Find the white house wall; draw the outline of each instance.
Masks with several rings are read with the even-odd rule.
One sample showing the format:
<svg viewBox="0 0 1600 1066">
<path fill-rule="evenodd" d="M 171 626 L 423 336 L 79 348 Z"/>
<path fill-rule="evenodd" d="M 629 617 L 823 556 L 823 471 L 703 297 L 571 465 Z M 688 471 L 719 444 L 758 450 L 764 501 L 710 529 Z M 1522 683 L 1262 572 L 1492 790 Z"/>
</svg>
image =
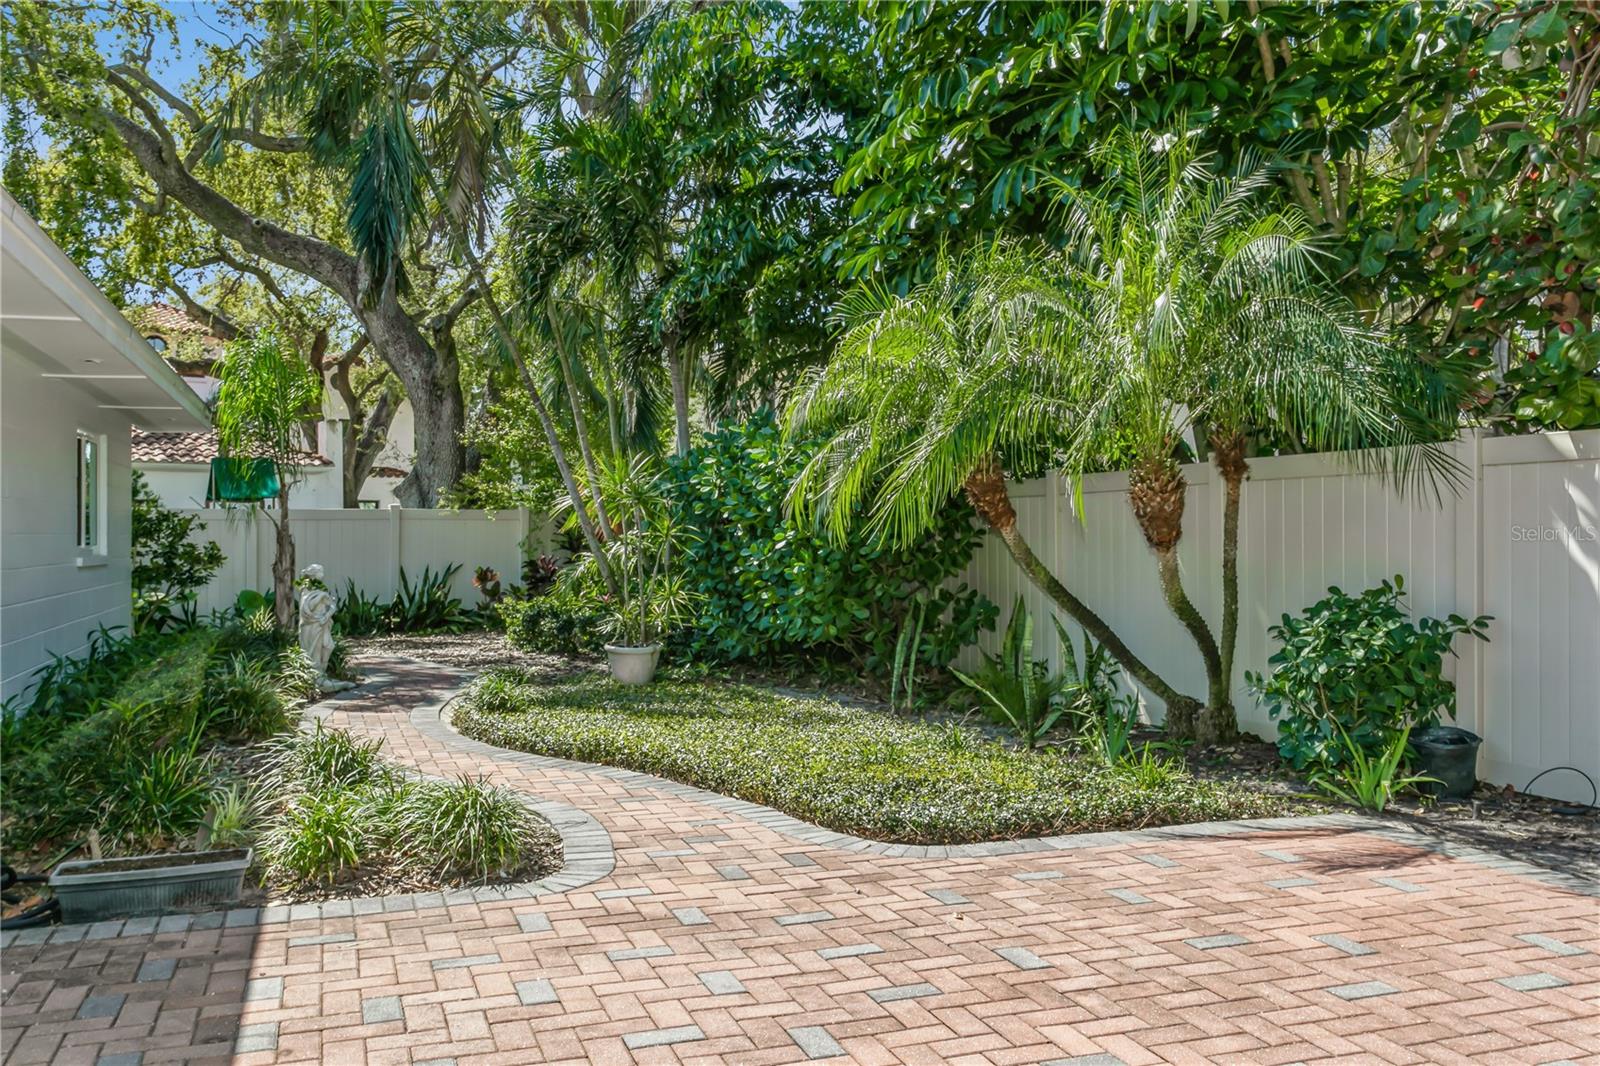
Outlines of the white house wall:
<svg viewBox="0 0 1600 1066">
<path fill-rule="evenodd" d="M 210 466 L 198 464 L 172 464 L 138 463 L 136 467 L 165 507 L 178 510 L 204 507 Z M 337 469 L 333 467 L 309 467 L 290 489 L 290 511 L 300 508 L 313 509 L 338 508 L 342 506 L 342 490 Z"/>
<path fill-rule="evenodd" d="M 130 625 L 130 420 L 120 412 L 103 410 L 96 399 L 66 381 L 40 377 L 41 369 L 25 355 L 9 349 L 0 352 L 0 452 L 5 456 L 0 481 L 0 671 L 0 699 L 24 690 L 35 670 L 56 655 L 81 655 L 96 628 Z M 79 430 L 104 435 L 106 482 L 106 551 L 99 565 L 80 567 L 76 560 L 89 555 L 75 545 L 75 436 Z"/>
</svg>

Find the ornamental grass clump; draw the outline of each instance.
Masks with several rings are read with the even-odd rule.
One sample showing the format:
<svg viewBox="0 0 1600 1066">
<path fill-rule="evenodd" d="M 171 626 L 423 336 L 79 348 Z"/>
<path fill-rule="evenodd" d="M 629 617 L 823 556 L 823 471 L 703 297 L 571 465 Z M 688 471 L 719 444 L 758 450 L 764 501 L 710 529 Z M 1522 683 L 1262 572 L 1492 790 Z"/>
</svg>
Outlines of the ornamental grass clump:
<svg viewBox="0 0 1600 1066">
<path fill-rule="evenodd" d="M 259 846 L 270 877 L 298 888 L 363 882 L 444 885 L 513 878 L 533 880 L 559 867 L 560 843 L 554 828 L 530 811 L 512 791 L 466 776 L 456 781 L 423 781 L 408 777 L 381 757 L 382 740 L 364 740 L 319 722 L 309 731 L 283 737 L 271 747 L 265 761 L 268 802 Z"/>
</svg>

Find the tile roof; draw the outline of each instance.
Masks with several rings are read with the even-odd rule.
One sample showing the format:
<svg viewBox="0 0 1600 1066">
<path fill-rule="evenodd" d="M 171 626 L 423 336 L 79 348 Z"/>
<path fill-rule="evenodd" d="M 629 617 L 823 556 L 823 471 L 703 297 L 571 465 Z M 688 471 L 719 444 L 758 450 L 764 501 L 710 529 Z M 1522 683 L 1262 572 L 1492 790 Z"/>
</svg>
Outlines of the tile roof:
<svg viewBox="0 0 1600 1066">
<path fill-rule="evenodd" d="M 408 476 L 409 471 L 396 466 L 382 465 L 372 467 L 370 471 L 370 476 L 382 478 L 403 478 Z"/>
<path fill-rule="evenodd" d="M 203 334 L 220 346 L 221 340 L 209 334 L 207 327 L 201 322 L 193 318 L 182 309 L 162 302 L 154 302 L 139 309 L 144 325 L 153 332 L 180 334 Z"/>
<path fill-rule="evenodd" d="M 145 431 L 134 427 L 131 437 L 131 458 L 133 463 L 206 464 L 218 456 L 219 450 L 216 432 L 163 432 Z M 302 452 L 299 462 L 304 466 L 332 466 L 332 460 L 320 454 Z"/>
</svg>

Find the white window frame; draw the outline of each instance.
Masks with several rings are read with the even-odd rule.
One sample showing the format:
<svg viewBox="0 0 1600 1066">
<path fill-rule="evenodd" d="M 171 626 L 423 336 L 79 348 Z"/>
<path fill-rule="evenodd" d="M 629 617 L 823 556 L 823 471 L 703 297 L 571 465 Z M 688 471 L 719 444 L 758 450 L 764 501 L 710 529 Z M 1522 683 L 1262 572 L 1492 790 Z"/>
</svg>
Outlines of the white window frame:
<svg viewBox="0 0 1600 1066">
<path fill-rule="evenodd" d="M 75 476 L 74 521 L 76 546 L 81 553 L 92 558 L 104 557 L 107 553 L 107 489 L 106 436 L 79 429 L 75 434 Z"/>
</svg>

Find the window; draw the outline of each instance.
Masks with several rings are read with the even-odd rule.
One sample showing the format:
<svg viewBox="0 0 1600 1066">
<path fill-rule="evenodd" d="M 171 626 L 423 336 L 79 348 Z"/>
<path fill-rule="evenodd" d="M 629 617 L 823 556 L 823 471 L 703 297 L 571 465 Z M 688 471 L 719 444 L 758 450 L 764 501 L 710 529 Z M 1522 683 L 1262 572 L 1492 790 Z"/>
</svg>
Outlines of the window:
<svg viewBox="0 0 1600 1066">
<path fill-rule="evenodd" d="M 158 335 L 152 335 L 145 338 L 155 351 L 159 353 L 165 353 L 168 348 L 167 340 L 163 337 Z"/>
<path fill-rule="evenodd" d="M 104 535 L 104 438 L 79 431 L 76 436 L 76 543 L 79 548 L 98 554 L 105 552 Z"/>
<path fill-rule="evenodd" d="M 360 499 L 358 502 L 358 509 L 378 510 L 378 501 L 371 499 Z"/>
</svg>

